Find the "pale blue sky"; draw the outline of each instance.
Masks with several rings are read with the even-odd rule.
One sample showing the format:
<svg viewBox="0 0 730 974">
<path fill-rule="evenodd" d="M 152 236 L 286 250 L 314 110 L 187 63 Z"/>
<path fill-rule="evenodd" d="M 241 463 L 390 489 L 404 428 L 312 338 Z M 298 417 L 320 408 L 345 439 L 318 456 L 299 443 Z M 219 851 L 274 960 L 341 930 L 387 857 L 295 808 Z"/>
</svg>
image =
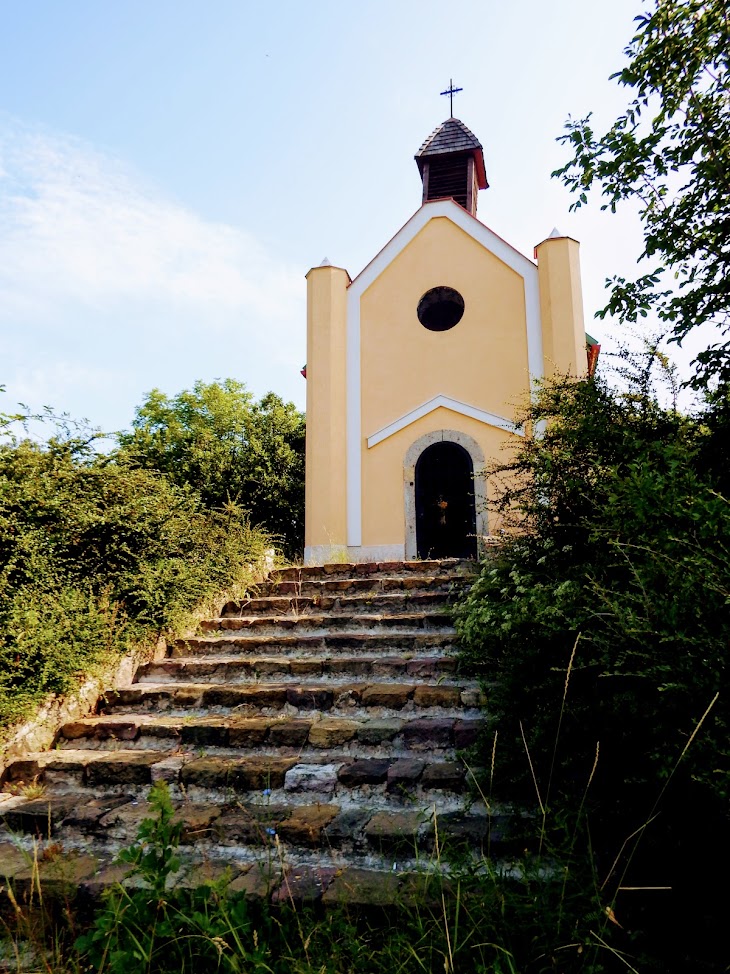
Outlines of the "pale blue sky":
<svg viewBox="0 0 730 974">
<path fill-rule="evenodd" d="M 482 140 L 491 188 L 480 195 L 479 218 L 526 254 L 555 227 L 581 240 L 588 331 L 604 338 L 608 326 L 589 321 L 604 301 L 603 279 L 613 272 L 631 273 L 641 240 L 631 213 L 611 218 L 594 210 L 569 215 L 569 196 L 549 174 L 565 157 L 555 141 L 567 116 L 595 111 L 598 121 L 610 122 L 624 98 L 607 76 L 623 64 L 622 50 L 631 35 L 639 0 L 498 3 L 461 0 L 254 3 L 234 0 L 0 0 L 0 382 L 7 386 L 0 410 L 48 404 L 111 430 L 126 427 L 146 392 L 156 385 L 172 395 L 199 379 L 234 376 L 260 395 L 271 389 L 303 408 L 305 385 L 298 372 L 305 360 L 305 272 L 326 257 L 356 274 L 420 204 L 420 183 L 413 155 L 425 137 L 448 115 L 448 100 L 438 96 L 451 77 L 463 89 L 454 111 Z"/>
</svg>

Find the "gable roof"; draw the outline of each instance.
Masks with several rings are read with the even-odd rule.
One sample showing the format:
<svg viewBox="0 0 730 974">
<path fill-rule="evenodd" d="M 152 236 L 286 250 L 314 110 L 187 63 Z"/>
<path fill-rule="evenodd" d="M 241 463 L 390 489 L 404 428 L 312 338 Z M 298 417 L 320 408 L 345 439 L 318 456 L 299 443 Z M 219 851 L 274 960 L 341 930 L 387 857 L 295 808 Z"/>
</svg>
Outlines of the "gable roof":
<svg viewBox="0 0 730 974">
<path fill-rule="evenodd" d="M 458 204 L 449 198 L 425 202 L 351 281 L 347 289 L 362 294 L 431 219 L 445 217 L 460 228 L 470 237 L 483 246 L 523 278 L 537 274 L 537 264 L 519 251 Z"/>
<path fill-rule="evenodd" d="M 509 419 L 497 415 L 444 395 L 440 394 L 415 408 L 367 438 L 367 445 L 369 449 L 398 432 L 417 420 L 441 407 L 447 408 L 458 414 L 476 419 L 481 422 L 521 436 L 525 435 L 524 429 Z"/>
</svg>

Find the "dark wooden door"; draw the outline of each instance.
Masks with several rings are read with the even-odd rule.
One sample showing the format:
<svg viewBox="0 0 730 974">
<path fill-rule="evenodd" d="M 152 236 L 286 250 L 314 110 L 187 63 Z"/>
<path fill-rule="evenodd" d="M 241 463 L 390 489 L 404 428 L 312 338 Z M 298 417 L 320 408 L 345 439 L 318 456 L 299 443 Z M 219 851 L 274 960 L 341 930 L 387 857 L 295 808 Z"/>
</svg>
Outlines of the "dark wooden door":
<svg viewBox="0 0 730 974">
<path fill-rule="evenodd" d="M 456 443 L 443 441 L 425 449 L 417 461 L 415 475 L 416 521 L 417 554 L 419 558 L 476 557 L 476 516 L 472 461 L 468 452 Z"/>
</svg>

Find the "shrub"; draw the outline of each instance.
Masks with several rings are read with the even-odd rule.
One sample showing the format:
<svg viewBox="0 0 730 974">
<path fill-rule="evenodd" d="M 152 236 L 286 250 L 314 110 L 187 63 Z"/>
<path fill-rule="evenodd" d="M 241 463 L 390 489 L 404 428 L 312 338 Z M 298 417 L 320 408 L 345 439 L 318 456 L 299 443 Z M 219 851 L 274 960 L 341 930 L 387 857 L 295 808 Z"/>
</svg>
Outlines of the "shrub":
<svg viewBox="0 0 730 974">
<path fill-rule="evenodd" d="M 133 468 L 123 462 L 95 453 L 84 440 L 52 439 L 41 445 L 26 441 L 0 444 L 0 726 L 25 715 L 46 692 L 63 693 L 99 662 L 124 651 L 131 643 L 176 627 L 186 612 L 217 591 L 249 576 L 249 566 L 261 556 L 269 541 L 264 533 L 250 528 L 246 513 L 232 503 L 220 511 L 208 511 L 192 487 L 176 485 L 161 473 Z"/>
<path fill-rule="evenodd" d="M 599 747 L 587 807 L 596 865 L 614 895 L 629 874 L 637 884 L 675 886 L 673 909 L 682 904 L 701 930 L 715 907 L 701 894 L 702 855 L 722 849 L 727 833 L 729 691 L 727 653 L 730 622 L 727 611 L 730 573 L 728 510 L 727 402 L 717 395 L 706 411 L 690 417 L 661 404 L 650 383 L 646 363 L 623 372 L 624 391 L 615 391 L 603 379 L 545 384 L 524 417 L 531 425 L 546 424 L 543 433 L 525 441 L 510 462 L 491 472 L 503 484 L 495 505 L 517 530 L 507 538 L 497 558 L 485 565 L 459 612 L 458 624 L 466 664 L 489 681 L 490 708 L 501 743 L 496 779 L 504 794 L 526 798 L 538 789 L 542 804 L 556 812 L 551 821 L 576 815 Z M 534 782 L 525 756 L 528 750 L 535 774 Z M 678 912 L 668 926 L 681 923 Z"/>
</svg>

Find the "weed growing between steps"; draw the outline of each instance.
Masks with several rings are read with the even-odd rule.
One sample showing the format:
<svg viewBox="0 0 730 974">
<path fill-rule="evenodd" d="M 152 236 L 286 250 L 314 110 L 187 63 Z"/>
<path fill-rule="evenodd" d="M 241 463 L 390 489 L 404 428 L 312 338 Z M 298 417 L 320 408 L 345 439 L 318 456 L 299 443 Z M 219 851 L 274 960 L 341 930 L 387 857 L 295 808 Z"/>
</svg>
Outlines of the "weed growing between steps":
<svg viewBox="0 0 730 974">
<path fill-rule="evenodd" d="M 165 785 L 156 785 L 149 794 L 153 816 L 141 823 L 136 843 L 119 855 L 119 863 L 132 869 L 121 885 L 110 887 L 92 912 L 79 901 L 74 909 L 68 901 L 54 911 L 40 889 L 36 890 L 35 913 L 22 902 L 6 922 L 6 944 L 14 941 L 13 948 L 47 960 L 40 966 L 50 974 L 93 972 L 100 974 L 153 974 L 210 971 L 280 974 L 414 974 L 425 971 L 478 974 L 530 974 L 553 970 L 599 974 L 630 969 L 615 944 L 615 930 L 598 894 L 589 895 L 593 877 L 577 868 L 559 869 L 546 854 L 540 862 L 523 856 L 508 869 L 489 862 L 453 862 L 447 876 L 429 871 L 404 877 L 395 902 L 373 896 L 370 905 L 333 904 L 303 907 L 292 899 L 275 904 L 227 894 L 225 880 L 191 889 L 173 885 L 180 866 L 178 855 L 180 832 Z M 286 865 L 279 846 L 268 868 L 276 875 Z M 0 916 L 7 915 L 7 890 L 0 901 Z M 434 865 L 445 866 L 437 841 Z M 383 873 L 383 889 L 393 877 Z M 87 927 L 78 937 L 78 925 Z"/>
</svg>

